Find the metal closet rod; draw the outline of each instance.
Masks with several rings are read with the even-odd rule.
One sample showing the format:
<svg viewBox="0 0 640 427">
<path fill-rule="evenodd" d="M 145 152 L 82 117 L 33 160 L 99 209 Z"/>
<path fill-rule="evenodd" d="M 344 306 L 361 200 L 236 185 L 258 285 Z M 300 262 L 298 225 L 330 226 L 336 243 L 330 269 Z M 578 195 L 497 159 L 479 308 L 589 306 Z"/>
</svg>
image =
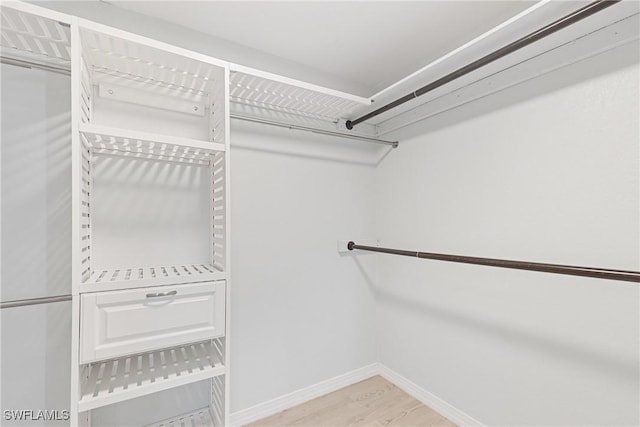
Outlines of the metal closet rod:
<svg viewBox="0 0 640 427">
<path fill-rule="evenodd" d="M 0 302 L 0 309 L 13 308 L 18 307 L 67 301 L 71 300 L 72 296 L 69 294 L 63 295 L 15 300 Z M 45 64 L 7 57 L 0 54 L 0 63 L 17 66 L 24 68 L 35 68 L 66 75 L 70 75 L 70 70 Z"/>
<path fill-rule="evenodd" d="M 473 257 L 444 254 L 402 250 L 388 248 L 359 245 L 352 241 L 349 241 L 347 246 L 349 250 L 360 250 L 427 259 L 488 266 L 524 270 L 579 276 L 640 283 L 640 272 L 636 271 L 620 270 L 551 264 L 530 262 L 488 258 Z"/>
<path fill-rule="evenodd" d="M 8 301 L 4 302 L 0 302 L 0 309 L 10 308 L 33 305 L 44 304 L 66 301 L 70 301 L 73 297 L 69 294 L 65 294 L 67 295 L 62 295 L 46 297 L 35 298 L 16 300 Z"/>
<path fill-rule="evenodd" d="M 5 64 L 12 65 L 24 68 L 34 69 L 40 69 L 65 75 L 70 75 L 71 73 L 69 69 L 41 63 L 33 62 L 25 60 L 8 57 L 0 55 L 0 62 Z"/>
<path fill-rule="evenodd" d="M 347 129 L 352 129 L 356 125 L 381 114 L 429 92 L 499 59 L 511 53 L 521 49 L 535 42 L 594 14 L 617 3 L 622 0 L 597 0 L 539 29 L 491 53 L 440 78 L 396 100 L 358 118 L 346 122 Z"/>
</svg>

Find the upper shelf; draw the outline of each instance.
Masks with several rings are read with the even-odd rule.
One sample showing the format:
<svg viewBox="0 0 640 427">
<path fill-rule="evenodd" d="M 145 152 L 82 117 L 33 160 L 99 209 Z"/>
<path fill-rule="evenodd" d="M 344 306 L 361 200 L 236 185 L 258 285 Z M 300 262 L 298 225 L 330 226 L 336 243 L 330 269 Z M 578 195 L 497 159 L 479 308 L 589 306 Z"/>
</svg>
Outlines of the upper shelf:
<svg viewBox="0 0 640 427">
<path fill-rule="evenodd" d="M 233 64 L 230 67 L 230 99 L 232 111 L 253 110 L 257 112 L 270 112 L 284 115 L 332 122 L 336 123 L 341 119 L 349 116 L 357 109 L 367 106 L 371 103 L 369 99 L 330 89 L 258 70 Z"/>
<path fill-rule="evenodd" d="M 131 82 L 138 88 L 146 86 L 168 90 L 176 90 L 186 93 L 204 95 L 219 91 L 224 78 L 226 63 L 213 58 L 140 36 L 84 20 L 80 20 L 80 36 L 84 60 L 94 76 L 94 83 L 101 81 L 109 81 L 113 82 L 113 78 Z"/>
<path fill-rule="evenodd" d="M 17 59 L 49 65 L 69 70 L 71 59 L 69 20 L 64 15 L 48 11 L 44 14 L 39 11 L 43 8 L 38 8 L 31 5 L 15 2 L 3 2 L 1 9 L 1 27 L 0 25 L 2 55 Z M 31 9 L 37 9 L 39 14 L 31 13 Z"/>
<path fill-rule="evenodd" d="M 370 99 L 335 90 L 251 68 L 218 60 L 214 58 L 134 34 L 82 19 L 78 19 L 83 65 L 90 72 L 92 84 L 110 83 L 154 91 L 188 100 L 213 94 L 217 97 L 224 96 L 224 81 L 225 67 L 230 69 L 229 96 L 232 114 L 280 120 L 286 122 L 303 123 L 335 130 L 336 125 L 371 104 Z M 2 7 L 2 52 L 11 51 L 27 60 L 34 56 L 40 56 L 39 62 L 53 62 L 66 69 L 70 68 L 71 57 L 69 17 L 57 19 L 56 13 L 43 8 L 18 2 L 16 7 Z"/>
</svg>

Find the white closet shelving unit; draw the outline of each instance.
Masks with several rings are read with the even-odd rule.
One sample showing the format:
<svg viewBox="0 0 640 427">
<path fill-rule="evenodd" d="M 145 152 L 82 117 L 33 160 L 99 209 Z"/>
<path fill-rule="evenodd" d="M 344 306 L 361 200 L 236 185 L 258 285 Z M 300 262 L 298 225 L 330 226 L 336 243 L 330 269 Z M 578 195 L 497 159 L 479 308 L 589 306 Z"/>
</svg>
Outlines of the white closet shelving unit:
<svg viewBox="0 0 640 427">
<path fill-rule="evenodd" d="M 72 302 L 71 425 L 91 426 L 92 410 L 199 381 L 209 381 L 211 396 L 208 407 L 155 423 L 160 426 L 229 425 L 229 184 L 230 116 L 266 123 L 295 123 L 335 132 L 356 109 L 369 105 L 371 100 L 223 61 L 89 21 L 20 2 L 2 2 L 2 61 L 24 66 L 35 66 L 71 75 L 72 117 Z"/>
<path fill-rule="evenodd" d="M 6 62 L 72 74 L 72 148 L 73 238 L 71 402 L 71 425 L 91 425 L 91 410 L 202 380 L 211 382 L 210 406 L 159 424 L 171 425 L 188 420 L 223 426 L 228 423 L 228 261 L 228 184 L 229 170 L 228 63 L 114 29 L 19 2 L 2 3 L 2 59 Z"/>
<path fill-rule="evenodd" d="M 199 410 L 214 425 L 227 425 L 228 405 L 228 261 L 229 257 L 228 194 L 229 166 L 228 63 L 75 17 L 72 29 L 72 96 L 74 176 L 74 293 L 79 298 L 77 358 L 77 381 L 71 381 L 79 424 L 90 425 L 90 410 L 206 379 L 211 383 L 210 407 Z"/>
</svg>

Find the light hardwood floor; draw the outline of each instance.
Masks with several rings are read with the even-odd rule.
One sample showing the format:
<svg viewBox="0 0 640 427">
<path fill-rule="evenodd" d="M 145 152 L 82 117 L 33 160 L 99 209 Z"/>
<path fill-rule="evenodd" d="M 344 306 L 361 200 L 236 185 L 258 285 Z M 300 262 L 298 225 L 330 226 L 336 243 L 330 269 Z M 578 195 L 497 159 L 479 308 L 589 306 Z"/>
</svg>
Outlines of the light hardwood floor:
<svg viewBox="0 0 640 427">
<path fill-rule="evenodd" d="M 456 427 L 453 423 L 379 376 L 371 378 L 310 401 L 248 425 L 247 427 L 285 426 L 328 427 L 365 426 L 379 427 L 384 426 L 413 426 Z"/>
</svg>

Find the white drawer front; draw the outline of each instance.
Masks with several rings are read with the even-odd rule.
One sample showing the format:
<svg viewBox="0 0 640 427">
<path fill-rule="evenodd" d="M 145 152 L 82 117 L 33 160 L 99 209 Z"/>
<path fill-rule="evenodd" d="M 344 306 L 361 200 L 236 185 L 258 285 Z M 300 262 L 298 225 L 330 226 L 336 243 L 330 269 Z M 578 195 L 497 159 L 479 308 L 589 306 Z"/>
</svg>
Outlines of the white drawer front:
<svg viewBox="0 0 640 427">
<path fill-rule="evenodd" d="M 81 301 L 81 331 L 80 358 L 83 363 L 201 340 L 223 336 L 225 329 L 225 281 L 212 282 L 83 294 Z"/>
</svg>

